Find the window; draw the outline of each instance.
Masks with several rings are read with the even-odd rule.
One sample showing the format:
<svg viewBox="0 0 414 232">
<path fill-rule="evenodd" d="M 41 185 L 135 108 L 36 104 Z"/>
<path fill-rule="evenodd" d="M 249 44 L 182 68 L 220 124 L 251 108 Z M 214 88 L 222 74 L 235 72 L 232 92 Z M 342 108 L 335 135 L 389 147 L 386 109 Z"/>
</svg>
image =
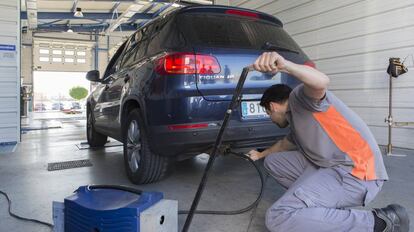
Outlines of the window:
<svg viewBox="0 0 414 232">
<path fill-rule="evenodd" d="M 191 44 L 212 47 L 230 47 L 254 49 L 263 49 L 264 43 L 269 42 L 277 46 L 296 51 L 300 51 L 299 47 L 284 30 L 283 28 L 275 24 L 261 21 L 257 21 L 245 19 L 240 19 L 239 17 L 227 16 L 220 16 L 201 14 L 189 14 L 187 15 L 182 15 L 178 17 L 178 24 L 186 37 Z"/>
<path fill-rule="evenodd" d="M 39 61 L 44 62 L 49 62 L 49 57 L 39 57 Z"/>
<path fill-rule="evenodd" d="M 125 47 L 127 42 L 124 42 L 118 49 L 114 55 L 113 56 L 108 65 L 106 71 L 105 69 L 105 73 L 103 77 L 104 79 L 116 72 L 118 66 L 122 57 L 121 55 Z"/>
<path fill-rule="evenodd" d="M 135 46 L 131 49 L 133 50 L 129 50 L 124 56 L 123 59 L 121 66 L 122 67 L 127 67 L 131 65 L 135 60 L 135 56 L 137 49 L 138 46 Z"/>
<path fill-rule="evenodd" d="M 77 63 L 86 63 L 86 59 L 77 59 Z"/>
<path fill-rule="evenodd" d="M 129 40 L 128 46 L 125 53 L 124 53 L 122 62 L 121 67 L 127 67 L 129 66 L 136 61 L 141 60 L 145 54 L 146 50 L 146 43 L 148 39 L 148 34 L 151 30 L 147 27 L 145 27 L 133 35 L 132 35 Z"/>
<path fill-rule="evenodd" d="M 39 49 L 39 53 L 42 54 L 49 54 L 49 49 Z"/>
<path fill-rule="evenodd" d="M 178 32 L 173 28 L 175 27 L 173 22 L 170 18 L 166 18 L 159 22 L 151 34 L 151 38 L 148 44 L 147 54 L 150 56 L 154 55 L 164 50 L 169 48 L 182 47 L 184 46 L 184 42 L 182 38 Z"/>
<path fill-rule="evenodd" d="M 72 58 L 65 58 L 65 63 L 73 63 L 74 61 L 74 59 Z"/>
<path fill-rule="evenodd" d="M 55 62 L 62 62 L 62 58 L 58 57 L 53 57 L 52 61 Z"/>
<path fill-rule="evenodd" d="M 86 56 L 86 52 L 84 51 L 77 51 L 77 56 Z"/>
<path fill-rule="evenodd" d="M 73 50 L 65 50 L 65 55 L 73 56 L 75 53 Z"/>
<path fill-rule="evenodd" d="M 57 55 L 62 55 L 62 50 L 54 50 L 53 49 L 52 54 Z"/>
<path fill-rule="evenodd" d="M 138 41 L 135 39 L 139 38 L 139 34 L 141 34 L 141 31 L 138 31 L 140 32 L 136 32 L 133 36 L 130 37 L 126 51 L 122 56 L 123 56 L 122 58 L 121 67 L 127 67 L 131 65 L 134 62 L 135 58 L 136 49 L 138 44 Z"/>
<path fill-rule="evenodd" d="M 147 49 L 147 45 L 149 34 L 150 33 L 152 28 L 154 24 L 149 25 L 149 26 L 142 29 L 142 36 L 140 41 L 139 42 L 137 51 L 135 57 L 136 60 L 141 60 L 144 56 L 146 53 Z"/>
</svg>

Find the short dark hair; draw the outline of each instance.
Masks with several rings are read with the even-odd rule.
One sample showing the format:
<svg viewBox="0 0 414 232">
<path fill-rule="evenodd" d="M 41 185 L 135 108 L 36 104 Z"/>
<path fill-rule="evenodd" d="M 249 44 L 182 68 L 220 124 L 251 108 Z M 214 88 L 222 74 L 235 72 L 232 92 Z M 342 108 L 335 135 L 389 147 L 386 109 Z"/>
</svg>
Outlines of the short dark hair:
<svg viewBox="0 0 414 232">
<path fill-rule="evenodd" d="M 287 101 L 292 90 L 293 89 L 288 86 L 283 84 L 277 84 L 273 85 L 267 89 L 265 91 L 261 99 L 260 104 L 264 108 L 269 110 L 270 108 L 270 102 L 283 103 Z"/>
</svg>

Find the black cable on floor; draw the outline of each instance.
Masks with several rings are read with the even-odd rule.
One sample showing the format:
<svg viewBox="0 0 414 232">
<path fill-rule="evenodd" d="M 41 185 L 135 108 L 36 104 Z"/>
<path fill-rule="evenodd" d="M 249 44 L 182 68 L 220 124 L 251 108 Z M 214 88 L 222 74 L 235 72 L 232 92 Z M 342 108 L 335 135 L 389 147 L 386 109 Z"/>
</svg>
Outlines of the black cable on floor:
<svg viewBox="0 0 414 232">
<path fill-rule="evenodd" d="M 254 166 L 256 170 L 259 175 L 261 183 L 260 191 L 257 198 L 256 199 L 253 203 L 244 208 L 237 210 L 222 211 L 204 210 L 197 210 L 196 209 L 195 214 L 201 214 L 222 215 L 235 215 L 244 213 L 256 207 L 259 203 L 262 197 L 264 189 L 264 177 L 258 166 L 251 158 L 246 155 L 238 153 L 232 152 L 229 153 L 239 158 L 241 158 L 247 160 Z M 178 214 L 188 214 L 190 210 L 180 210 L 179 209 Z"/>
<path fill-rule="evenodd" d="M 4 195 L 6 198 L 8 202 L 8 212 L 10 216 L 15 218 L 19 220 L 27 221 L 36 223 L 44 225 L 50 227 L 52 229 L 53 229 L 53 225 L 47 222 L 42 221 L 34 219 L 28 218 L 23 217 L 15 214 L 12 212 L 11 211 L 11 205 L 12 203 L 8 195 L 4 192 L 0 190 L 0 194 Z"/>
</svg>

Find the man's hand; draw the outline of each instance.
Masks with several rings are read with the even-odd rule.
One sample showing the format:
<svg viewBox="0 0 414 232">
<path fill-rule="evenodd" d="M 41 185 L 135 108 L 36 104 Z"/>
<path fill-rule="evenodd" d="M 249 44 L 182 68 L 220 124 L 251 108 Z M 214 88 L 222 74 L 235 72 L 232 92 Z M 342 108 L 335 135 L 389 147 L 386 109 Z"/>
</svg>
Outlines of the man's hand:
<svg viewBox="0 0 414 232">
<path fill-rule="evenodd" d="M 265 52 L 260 56 L 258 57 L 253 65 L 253 66 L 257 71 L 264 72 L 271 72 L 274 74 L 280 71 L 285 72 L 287 71 L 287 66 L 290 62 L 286 60 L 280 55 L 276 52 Z"/>
<path fill-rule="evenodd" d="M 275 75 L 278 71 L 287 73 L 295 77 L 300 81 L 304 83 L 304 91 L 306 95 L 316 100 L 322 99 L 325 95 L 325 93 L 329 83 L 329 78 L 323 73 L 311 67 L 304 65 L 294 63 L 284 59 L 283 57 L 276 52 L 265 52 L 260 56 L 259 56 L 253 65 L 254 69 L 261 72 L 271 72 Z"/>
<path fill-rule="evenodd" d="M 263 158 L 263 154 L 262 153 L 255 150 L 252 150 L 248 152 L 247 155 L 254 161 L 258 160 L 262 158 Z"/>
<path fill-rule="evenodd" d="M 292 144 L 287 138 L 286 135 L 284 138 L 280 140 L 276 143 L 262 152 L 258 152 L 257 150 L 253 150 L 249 151 L 246 155 L 248 155 L 251 159 L 255 161 L 263 158 L 270 154 L 279 152 L 283 151 L 287 151 L 296 149 L 296 145 Z"/>
</svg>

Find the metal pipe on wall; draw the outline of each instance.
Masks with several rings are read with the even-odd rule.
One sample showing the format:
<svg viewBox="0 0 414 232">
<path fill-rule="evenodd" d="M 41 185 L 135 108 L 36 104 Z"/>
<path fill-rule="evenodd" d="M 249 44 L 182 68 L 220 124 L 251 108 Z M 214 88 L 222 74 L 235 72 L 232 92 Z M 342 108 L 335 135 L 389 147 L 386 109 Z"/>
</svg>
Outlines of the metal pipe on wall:
<svg viewBox="0 0 414 232">
<path fill-rule="evenodd" d="M 99 70 L 99 62 L 98 64 L 99 60 L 99 38 L 96 34 L 95 36 L 95 51 L 94 58 L 95 66 L 94 64 L 95 69 L 94 67 L 95 70 Z"/>
<path fill-rule="evenodd" d="M 393 125 L 392 108 L 392 76 L 390 73 L 389 78 L 389 106 L 388 111 L 389 109 L 389 114 L 387 119 L 386 121 L 388 124 L 388 140 L 387 151 L 387 155 L 391 155 L 392 153 L 392 129 Z"/>
</svg>

